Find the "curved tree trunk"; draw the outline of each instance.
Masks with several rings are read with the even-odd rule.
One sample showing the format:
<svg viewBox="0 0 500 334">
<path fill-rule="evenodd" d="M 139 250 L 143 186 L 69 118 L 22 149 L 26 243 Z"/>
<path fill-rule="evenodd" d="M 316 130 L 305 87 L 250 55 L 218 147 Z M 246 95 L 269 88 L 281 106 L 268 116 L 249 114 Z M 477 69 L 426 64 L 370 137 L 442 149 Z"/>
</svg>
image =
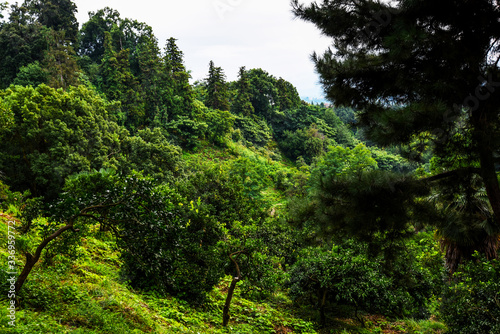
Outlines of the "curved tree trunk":
<svg viewBox="0 0 500 334">
<path fill-rule="evenodd" d="M 222 324 L 224 327 L 227 326 L 230 318 L 229 311 L 231 302 L 236 286 L 237 283 L 240 279 L 240 277 L 233 277 L 233 279 L 229 288 L 228 291 L 225 304 L 223 310 L 223 322 Z"/>
<path fill-rule="evenodd" d="M 222 324 L 225 328 L 228 325 L 230 317 L 229 311 L 231 302 L 233 297 L 236 286 L 236 284 L 242 279 L 241 274 L 239 266 L 235 259 L 232 257 L 238 255 L 245 252 L 246 251 L 240 251 L 230 254 L 229 253 L 229 257 L 234 264 L 235 264 L 236 270 L 236 276 L 234 276 L 230 285 L 223 310 L 223 320 Z"/>
<path fill-rule="evenodd" d="M 34 266 L 39 260 L 41 256 L 43 250 L 49 243 L 60 235 L 64 232 L 70 229 L 73 229 L 73 220 L 66 225 L 62 227 L 42 241 L 35 251 L 35 255 L 29 254 L 31 253 L 26 253 L 26 262 L 21 273 L 17 279 L 15 285 L 15 291 L 17 295 L 21 289 L 24 283 Z"/>
</svg>

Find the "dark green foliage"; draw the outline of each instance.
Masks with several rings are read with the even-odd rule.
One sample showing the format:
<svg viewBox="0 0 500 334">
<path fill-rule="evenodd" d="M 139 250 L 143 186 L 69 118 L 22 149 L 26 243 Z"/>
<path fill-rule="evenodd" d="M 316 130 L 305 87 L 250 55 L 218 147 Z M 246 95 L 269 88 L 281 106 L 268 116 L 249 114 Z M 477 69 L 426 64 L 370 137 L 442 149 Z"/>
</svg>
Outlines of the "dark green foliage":
<svg viewBox="0 0 500 334">
<path fill-rule="evenodd" d="M 205 218 L 209 213 L 200 201 L 188 201 L 179 196 L 175 191 L 165 187 L 150 190 L 136 205 L 140 204 L 135 208 L 130 207 L 131 212 L 127 215 L 120 232 L 120 243 L 124 249 L 122 256 L 125 262 L 124 274 L 130 281 L 132 285 L 140 288 L 156 290 L 162 293 L 170 293 L 191 301 L 198 302 L 204 299 L 205 293 L 211 290 L 214 285 L 218 283 L 223 274 L 222 267 L 223 260 L 217 251 L 216 247 L 221 235 L 221 228 L 216 220 Z"/>
<path fill-rule="evenodd" d="M 277 79 L 262 69 L 252 69 L 248 71 L 248 77 L 250 81 L 250 99 L 256 114 L 263 117 L 266 117 L 268 113 L 275 109 L 279 108 L 279 101 L 277 83 Z"/>
<path fill-rule="evenodd" d="M 166 122 L 167 111 L 166 103 L 167 97 L 172 95 L 171 90 L 172 88 L 168 86 L 168 80 L 166 80 L 166 76 L 163 72 L 163 65 L 158 44 L 155 38 L 151 38 L 143 37 L 143 42 L 137 46 L 139 71 L 138 78 L 141 88 L 141 99 L 144 103 L 145 114 L 142 123 L 147 126 L 155 125 L 156 126 L 164 126 Z M 157 124 L 153 124 L 156 120 Z"/>
<path fill-rule="evenodd" d="M 348 125 L 355 125 L 357 122 L 357 115 L 356 111 L 351 108 L 343 107 L 336 106 L 333 110 L 342 122 Z"/>
<path fill-rule="evenodd" d="M 285 131 L 281 140 L 280 141 L 280 145 L 283 153 L 294 161 L 301 156 L 307 164 L 312 164 L 313 158 L 321 156 L 324 153 L 330 142 L 318 129 L 315 124 L 312 124 L 308 129 L 296 130 L 295 132 Z"/>
<path fill-rule="evenodd" d="M 418 198 L 429 194 L 429 190 L 426 184 L 418 181 L 408 175 L 378 170 L 376 162 L 367 148 L 360 144 L 353 149 L 345 149 L 341 147 L 332 148 L 312 172 L 312 188 L 313 200 L 312 205 L 316 206 L 316 216 L 325 232 L 344 232 L 351 236 L 356 236 L 366 241 L 372 241 L 380 233 L 392 239 L 403 238 L 412 234 L 413 229 L 411 224 L 421 220 L 426 221 L 425 214 L 433 213 L 432 206 Z"/>
<path fill-rule="evenodd" d="M 182 196 L 189 197 L 200 200 L 209 215 L 207 218 L 216 220 L 227 227 L 231 226 L 232 222 L 237 221 L 245 222 L 250 221 L 258 222 L 263 218 L 265 214 L 263 210 L 264 203 L 262 203 L 260 191 L 262 188 L 261 179 L 247 180 L 258 175 L 259 171 L 254 169 L 256 165 L 244 159 L 242 159 L 228 166 L 212 166 L 204 164 L 200 161 L 200 166 L 196 169 L 194 174 L 186 180 L 180 181 L 176 187 Z M 250 175 L 247 173 L 254 173 Z"/>
<path fill-rule="evenodd" d="M 205 105 L 210 108 L 215 109 L 226 111 L 230 109 L 229 100 L 229 95 L 228 86 L 225 79 L 225 75 L 221 67 L 216 67 L 212 61 L 210 61 L 209 66 L 209 72 L 208 77 L 206 80 L 206 92 Z"/>
<path fill-rule="evenodd" d="M 75 86 L 79 85 L 80 70 L 77 63 L 76 54 L 72 46 L 68 44 L 65 34 L 65 31 L 52 31 L 47 35 L 48 43 L 48 49 L 45 53 L 43 64 L 48 77 L 47 82 L 48 85 L 54 88 L 61 88 L 66 89 L 70 86 Z"/>
<path fill-rule="evenodd" d="M 437 228 L 437 233 L 441 238 L 440 242 L 445 251 L 446 265 L 450 273 L 454 272 L 462 261 L 471 260 L 475 250 L 489 259 L 497 258 L 499 228 L 493 219 L 491 207 L 481 181 L 478 176 L 462 175 L 458 175 L 440 181 L 440 185 L 445 191 L 434 195 L 431 199 L 432 203 L 441 209 L 432 221 Z M 447 207 L 441 207 L 443 203 L 447 203 Z"/>
<path fill-rule="evenodd" d="M 290 83 L 282 78 L 277 80 L 276 84 L 278 91 L 278 98 L 279 110 L 283 111 L 284 110 L 293 109 L 298 108 L 301 104 L 301 100 L 298 93 L 296 88 Z"/>
<path fill-rule="evenodd" d="M 61 32 L 65 35 L 65 39 L 72 44 L 76 44 L 78 37 L 78 23 L 76 19 L 77 5 L 70 0 L 25 0 L 24 7 L 25 5 L 40 24 L 57 32 Z"/>
<path fill-rule="evenodd" d="M 473 259 L 464 263 L 453 276 L 453 277 L 446 285 L 443 296 L 443 302 L 441 308 L 441 317 L 448 327 L 448 332 L 452 334 L 467 334 L 498 333 L 500 330 L 500 309 L 498 299 L 498 293 L 500 290 L 500 275 L 499 264 L 497 260 L 489 261 L 482 257 L 477 252 Z"/>
<path fill-rule="evenodd" d="M 122 19 L 118 12 L 107 7 L 102 10 L 90 13 L 90 20 L 83 25 L 81 32 L 81 40 L 79 53 L 81 57 L 79 62 L 93 84 L 110 99 L 122 102 L 122 113 L 120 121 L 133 131 L 146 126 L 151 126 L 163 127 L 170 118 L 184 110 L 188 116 L 192 100 L 180 92 L 185 89 L 189 90 L 188 75 L 185 71 L 173 73 L 179 70 L 179 65 L 166 64 L 173 53 L 180 55 L 182 62 L 182 55 L 175 45 L 175 40 L 170 41 L 165 59 L 161 55 L 157 41 L 150 26 L 131 19 Z"/>
<path fill-rule="evenodd" d="M 418 202 L 418 197 L 428 194 L 428 190 L 410 177 L 377 170 L 371 170 L 358 175 L 327 175 L 321 176 L 315 189 L 316 193 L 315 198 L 318 206 L 317 213 L 317 219 L 322 222 L 326 231 L 342 231 L 357 236 L 363 240 L 370 241 L 379 233 L 387 233 L 388 239 L 394 239 L 407 237 L 413 233 L 411 223 L 418 221 L 419 215 L 429 211 L 424 203 Z"/>
<path fill-rule="evenodd" d="M 48 33 L 48 29 L 43 27 L 40 23 L 32 23 L 26 7 L 20 7 L 16 5 L 12 5 L 8 22 L 2 24 L 0 28 L 0 88 L 4 89 L 10 85 L 16 77 L 20 68 L 36 61 L 42 61 L 44 52 L 47 48 L 47 45 L 44 34 Z"/>
<path fill-rule="evenodd" d="M 171 120 L 181 116 L 191 118 L 193 114 L 194 91 L 189 83 L 190 76 L 184 65 L 184 57 L 182 52 L 177 45 L 175 38 L 169 38 L 165 49 L 164 66 L 165 71 L 169 85 L 172 87 L 171 95 L 167 97 L 166 108 Z"/>
<path fill-rule="evenodd" d="M 255 110 L 251 102 L 251 98 L 250 89 L 251 89 L 249 77 L 245 67 L 241 67 L 239 71 L 238 78 L 239 78 L 236 84 L 237 93 L 236 97 L 231 106 L 231 111 L 236 114 L 240 114 L 244 116 L 249 116 L 253 114 Z"/>
<path fill-rule="evenodd" d="M 106 6 L 104 9 L 89 13 L 89 20 L 83 24 L 80 33 L 79 55 L 89 57 L 92 62 L 100 64 L 105 52 L 105 33 L 107 32 L 111 34 L 113 48 L 118 51 L 125 49 L 135 50 L 142 36 L 147 36 L 152 34 L 150 27 L 143 23 L 125 18 L 121 18 L 119 12 Z M 133 68 L 137 69 L 137 60 L 135 56 L 132 60 Z"/>
<path fill-rule="evenodd" d="M 111 35 L 109 32 L 105 32 L 105 51 L 100 68 L 100 75 L 102 78 L 102 82 L 99 87 L 105 94 L 108 99 L 121 102 L 121 111 L 122 113 L 120 121 L 130 129 L 134 129 L 141 124 L 144 117 L 144 112 L 139 93 L 139 84 L 137 80 L 130 70 L 130 65 L 129 58 L 130 50 L 124 49 L 116 52 L 112 44 Z"/>
<path fill-rule="evenodd" d="M 253 144 L 259 146 L 264 146 L 271 140 L 272 136 L 272 131 L 266 121 L 254 115 L 255 116 L 243 117 L 236 116 L 235 119 L 234 127 L 241 130 L 244 139 Z"/>
<path fill-rule="evenodd" d="M 167 72 L 174 74 L 183 72 L 187 71 L 184 65 L 184 55 L 182 51 L 178 48 L 177 43 L 177 39 L 172 37 L 167 40 L 167 43 L 165 49 L 165 63 Z"/>
<path fill-rule="evenodd" d="M 268 119 L 272 111 L 277 110 L 281 111 L 285 110 L 298 108 L 301 104 L 301 100 L 295 87 L 290 83 L 282 78 L 278 79 L 261 69 L 252 69 L 248 71 L 242 66 L 239 72 L 239 80 L 234 84 L 237 92 L 231 107 L 232 112 L 246 116 L 256 113 L 259 116 Z"/>
<path fill-rule="evenodd" d="M 258 221 L 250 221 L 244 223 L 237 221 L 232 223 L 226 233 L 224 241 L 220 243 L 223 250 L 223 254 L 230 254 L 225 272 L 233 277 L 240 275 L 239 279 L 243 295 L 256 300 L 261 300 L 270 296 L 284 284 L 286 276 L 281 267 L 284 261 L 284 254 L 292 249 L 294 245 L 289 229 L 284 226 L 262 220 Z"/>
<path fill-rule="evenodd" d="M 76 5 L 68 0 L 57 0 L 53 1 L 41 0 L 26 0 L 22 6 L 12 4 L 9 20 L 1 24 L 0 31 L 0 88 L 7 88 L 18 75 L 20 69 L 29 65 L 19 77 L 18 84 L 38 84 L 45 81 L 33 66 L 37 61 L 42 64 L 48 74 L 55 73 L 59 81 L 64 78 L 66 86 L 75 82 L 67 77 L 76 73 L 76 65 L 68 70 L 68 63 L 74 63 L 71 50 L 70 45 L 77 43 L 78 24 L 75 17 Z M 55 51 L 57 50 L 67 54 L 66 58 Z M 57 43 L 53 43 L 56 35 Z M 67 71 L 60 71 L 65 67 Z M 64 86 L 60 84 L 56 87 Z"/>
<path fill-rule="evenodd" d="M 348 6 L 343 0 L 330 1 L 319 4 L 301 5 L 298 0 L 293 0 L 294 13 L 300 18 L 313 23 L 327 36 L 332 38 L 334 47 L 325 52 L 322 56 L 315 54 L 313 58 L 327 96 L 336 103 L 360 110 L 358 119 L 367 138 L 381 145 L 394 145 L 409 144 L 425 136 L 431 144 L 431 151 L 435 156 L 444 157 L 464 154 L 470 168 L 454 167 L 444 177 L 464 172 L 481 176 L 493 212 L 496 226 L 500 226 L 500 188 L 496 173 L 495 158 L 499 150 L 500 136 L 498 122 L 500 94 L 497 89 L 500 72 L 498 65 L 499 12 L 495 1 L 462 2 L 446 1 L 438 9 L 432 1 L 401 0 L 392 2 L 368 1 L 351 1 Z M 409 157 L 416 160 L 421 156 L 416 149 Z M 467 178 L 460 178 L 453 182 L 466 182 Z M 455 11 L 442 10 L 452 5 Z M 455 140 L 457 134 L 461 135 L 459 141 Z"/>
<path fill-rule="evenodd" d="M 180 116 L 169 122 L 166 126 L 166 130 L 170 139 L 171 138 L 177 145 L 187 149 L 192 149 L 196 147 L 205 137 L 206 132 L 208 127 L 206 123 L 200 122 L 196 120 L 191 119 L 185 116 Z"/>
<path fill-rule="evenodd" d="M 430 276 L 431 272 L 440 279 L 439 272 L 432 272 L 434 263 L 426 263 L 414 257 L 420 253 L 410 246 L 404 247 L 398 251 L 399 258 L 388 269 L 385 257 L 372 257 L 367 246 L 351 240 L 335 243 L 329 250 L 323 247 L 312 247 L 304 248 L 297 257 L 297 261 L 292 267 L 290 273 L 291 295 L 300 303 L 310 303 L 314 301 L 321 313 L 322 321 L 326 320 L 327 313 L 337 306 L 344 305 L 351 306 L 354 311 L 363 311 L 400 317 L 411 316 L 419 318 L 428 316 L 428 309 L 430 298 L 439 291 L 439 286 L 434 286 L 436 276 Z"/>
<path fill-rule="evenodd" d="M 163 132 L 159 127 L 153 129 L 147 128 L 142 130 L 138 130 L 135 136 L 127 137 L 122 144 L 122 153 L 126 159 L 121 168 L 121 172 L 128 173 L 133 170 L 140 171 L 146 176 L 150 176 L 159 181 L 165 182 L 173 179 L 173 177 L 179 174 L 181 170 L 180 168 L 182 164 L 180 160 L 180 148 L 169 143 Z"/>
<path fill-rule="evenodd" d="M 301 251 L 297 262 L 292 268 L 290 274 L 291 294 L 296 298 L 305 297 L 309 294 L 316 294 L 318 308 L 324 309 L 327 303 L 335 303 L 344 304 L 369 311 L 382 312 L 391 307 L 385 295 L 391 284 L 390 278 L 382 275 L 380 262 L 369 260 L 361 246 L 352 242 L 348 242 L 344 245 L 336 245 L 330 250 L 315 248 L 306 248 Z"/>
</svg>

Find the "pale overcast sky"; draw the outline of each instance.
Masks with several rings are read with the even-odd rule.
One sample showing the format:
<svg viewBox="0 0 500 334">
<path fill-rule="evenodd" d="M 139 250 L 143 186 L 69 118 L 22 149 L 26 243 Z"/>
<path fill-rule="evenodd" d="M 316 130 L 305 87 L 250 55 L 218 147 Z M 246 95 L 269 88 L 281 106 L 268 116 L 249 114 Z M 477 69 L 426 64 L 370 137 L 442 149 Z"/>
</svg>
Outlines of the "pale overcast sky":
<svg viewBox="0 0 500 334">
<path fill-rule="evenodd" d="M 144 22 L 152 27 L 162 49 L 169 37 L 177 38 L 179 47 L 184 52 L 186 68 L 192 71 L 193 80 L 203 79 L 207 76 L 209 60 L 213 60 L 215 65 L 222 67 L 229 81 L 236 80 L 239 67 L 244 66 L 248 69 L 261 68 L 278 78 L 282 77 L 296 86 L 301 97 L 321 98 L 324 92 L 318 83 L 318 76 L 309 57 L 314 50 L 321 53 L 329 47 L 329 39 L 320 35 L 319 31 L 312 24 L 294 19 L 289 0 L 162 0 L 143 0 L 139 1 L 119 0 L 74 0 L 78 8 L 77 17 L 80 25 L 88 20 L 88 12 L 110 7 L 118 11 L 122 18 L 129 18 Z"/>
</svg>

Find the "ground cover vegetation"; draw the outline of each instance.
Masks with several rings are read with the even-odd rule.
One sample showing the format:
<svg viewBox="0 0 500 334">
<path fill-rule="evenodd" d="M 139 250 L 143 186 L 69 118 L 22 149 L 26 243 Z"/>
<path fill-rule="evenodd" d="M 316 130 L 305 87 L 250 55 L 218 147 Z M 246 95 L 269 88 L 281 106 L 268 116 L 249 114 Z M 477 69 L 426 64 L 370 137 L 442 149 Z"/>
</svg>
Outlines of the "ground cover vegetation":
<svg viewBox="0 0 500 334">
<path fill-rule="evenodd" d="M 314 23 L 334 44 L 332 49 L 312 57 L 332 106 L 303 103 L 293 84 L 262 69 L 240 68 L 237 81 L 228 82 L 223 69 L 210 60 L 206 79 L 192 83 L 175 37 L 167 39 L 162 50 L 151 28 L 108 7 L 89 13 L 89 20 L 80 26 L 75 18 L 76 6 L 69 0 L 27 0 L 18 5 L 0 4 L 0 206 L 0 303 L 0 333 L 497 333 L 500 317 L 498 252 L 500 228 L 500 190 L 497 177 L 498 129 L 498 7 L 495 1 L 448 1 L 443 12 L 430 1 L 327 1 L 305 5 L 293 0 L 291 7 L 298 18 Z M 15 326 L 8 314 L 11 301 L 16 307 Z"/>
</svg>

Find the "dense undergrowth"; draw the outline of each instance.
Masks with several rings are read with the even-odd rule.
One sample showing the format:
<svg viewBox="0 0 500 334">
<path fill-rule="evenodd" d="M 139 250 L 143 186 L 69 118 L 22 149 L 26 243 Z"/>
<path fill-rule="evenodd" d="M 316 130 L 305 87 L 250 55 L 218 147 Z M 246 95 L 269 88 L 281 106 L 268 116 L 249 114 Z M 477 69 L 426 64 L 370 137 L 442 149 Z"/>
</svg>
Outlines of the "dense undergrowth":
<svg viewBox="0 0 500 334">
<path fill-rule="evenodd" d="M 208 296 L 207 302 L 202 307 L 195 307 L 180 299 L 160 296 L 153 291 L 145 292 L 132 289 L 120 274 L 121 263 L 114 239 L 110 234 L 103 234 L 96 229 L 77 250 L 74 259 L 61 256 L 54 257 L 51 264 L 44 262 L 39 264 L 19 297 L 22 307 L 16 312 L 17 322 L 15 329 L 8 325 L 7 307 L 0 308 L 0 333 L 38 334 L 59 333 L 216 333 L 435 333 L 441 333 L 444 327 L 441 323 L 431 321 L 395 320 L 391 321 L 382 316 L 363 314 L 364 326 L 356 319 L 346 318 L 346 314 L 330 319 L 330 328 L 320 329 L 316 323 L 316 314 L 305 308 L 296 307 L 283 291 L 276 291 L 269 299 L 258 301 L 247 299 L 237 290 L 231 312 L 232 319 L 228 328 L 221 327 L 221 314 L 230 280 L 227 276 Z M 6 220 L 13 218 L 3 212 L 0 227 L 0 240 L 5 243 L 7 234 Z M 8 253 L 3 249 L 0 253 L 0 261 L 6 264 Z M 1 303 L 7 303 L 4 297 Z"/>
<path fill-rule="evenodd" d="M 168 38 L 163 52 L 149 25 L 124 17 L 109 7 L 91 13 L 80 29 L 75 16 L 77 8 L 71 0 L 28 0 L 10 7 L 9 16 L 0 21 L 0 233 L 0 333 L 274 333 L 365 334 L 369 333 L 468 334 L 497 333 L 500 322 L 498 252 L 499 246 L 498 207 L 493 206 L 498 189 L 495 138 L 500 136 L 495 125 L 456 107 L 456 97 L 467 96 L 476 84 L 477 73 L 456 82 L 466 83 L 461 94 L 452 87 L 447 102 L 432 95 L 427 74 L 435 75 L 435 59 L 423 75 L 421 95 L 412 84 L 391 85 L 392 77 L 402 78 L 399 72 L 371 88 L 380 74 L 368 72 L 368 85 L 353 95 L 349 77 L 339 81 L 348 91 L 332 98 L 336 105 L 312 105 L 302 100 L 294 85 L 261 69 L 240 67 L 238 81 L 226 82 L 224 71 L 210 60 L 207 79 L 193 83 L 175 38 Z M 408 41 L 420 44 L 421 33 L 414 36 L 414 17 L 410 9 Z M 441 130 L 446 102 L 458 114 L 444 116 L 446 129 Z M 362 49 L 359 54 L 364 74 L 368 54 Z M 382 41 L 399 44 L 400 32 Z M 348 58 L 347 75 L 357 72 Z M 364 0 L 359 6 L 382 4 Z M 15 254 L 18 276 L 11 261 Z M 0 11 L 7 9 L 7 3 L 0 3 Z M 303 6 L 295 8 L 299 17 Z"/>
<path fill-rule="evenodd" d="M 292 300 L 285 286 L 258 299 L 250 293 L 248 288 L 236 289 L 230 311 L 231 319 L 228 327 L 221 326 L 222 312 L 231 279 L 228 275 L 208 294 L 205 302 L 199 307 L 178 298 L 165 296 L 152 289 L 145 291 L 133 288 L 120 268 L 123 263 L 113 233 L 100 231 L 98 224 L 92 227 L 80 245 L 69 254 L 48 254 L 38 263 L 18 298 L 20 305 L 18 309 L 15 329 L 8 325 L 7 308 L 0 308 L 0 333 L 197 333 L 422 333 L 443 333 L 445 325 L 431 320 L 393 319 L 361 312 L 354 317 L 352 308 L 338 305 L 328 312 L 326 323 L 321 326 L 317 309 L 306 304 L 297 303 Z M 193 151 L 184 153 L 183 159 L 188 166 L 202 163 L 223 164 L 233 164 L 243 159 L 254 166 L 246 177 L 246 188 L 252 190 L 252 178 L 258 178 L 261 187 L 264 178 L 269 178 L 268 186 L 262 192 L 265 201 L 274 210 L 268 213 L 278 217 L 285 204 L 287 192 L 303 187 L 300 176 L 304 173 L 283 159 L 278 161 L 237 143 L 229 143 L 226 148 L 204 145 Z M 7 221 L 14 219 L 19 212 L 15 206 L 11 206 L 2 216 L 0 227 L 0 242 L 7 243 Z M 16 242 L 19 252 L 30 249 L 41 240 L 36 234 L 18 235 Z M 0 262 L 7 263 L 8 251 L 4 247 L 0 252 Z M 279 177 L 284 184 L 282 188 L 276 186 Z M 3 270 L 2 283 L 8 278 Z M 8 303 L 4 295 L 1 302 Z"/>
</svg>

